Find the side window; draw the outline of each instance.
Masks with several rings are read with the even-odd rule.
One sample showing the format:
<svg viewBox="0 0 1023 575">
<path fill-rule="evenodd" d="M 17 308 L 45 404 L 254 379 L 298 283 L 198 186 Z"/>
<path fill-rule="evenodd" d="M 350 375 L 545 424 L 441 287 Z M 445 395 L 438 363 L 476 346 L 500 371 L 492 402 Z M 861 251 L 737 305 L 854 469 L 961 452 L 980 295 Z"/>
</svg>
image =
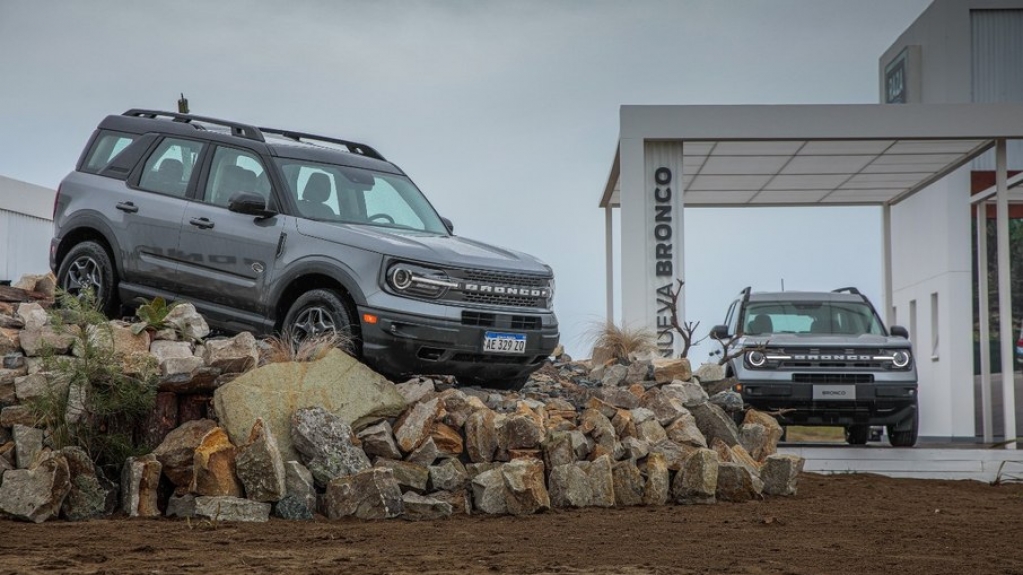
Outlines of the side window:
<svg viewBox="0 0 1023 575">
<path fill-rule="evenodd" d="M 131 144 L 138 136 L 121 132 L 103 131 L 94 142 L 82 167 L 82 171 L 95 174 L 108 165 L 117 155 Z"/>
<path fill-rule="evenodd" d="M 194 169 L 203 146 L 201 142 L 171 138 L 165 138 L 151 155 L 146 162 L 139 183 L 139 187 L 146 190 L 179 197 L 185 196 L 189 180 Z"/>
<path fill-rule="evenodd" d="M 254 192 L 269 200 L 271 193 L 271 188 L 268 177 L 262 163 L 256 154 L 243 150 L 218 146 L 214 154 L 209 176 L 202 198 L 205 202 L 224 207 L 228 206 L 232 197 L 239 192 Z"/>
</svg>

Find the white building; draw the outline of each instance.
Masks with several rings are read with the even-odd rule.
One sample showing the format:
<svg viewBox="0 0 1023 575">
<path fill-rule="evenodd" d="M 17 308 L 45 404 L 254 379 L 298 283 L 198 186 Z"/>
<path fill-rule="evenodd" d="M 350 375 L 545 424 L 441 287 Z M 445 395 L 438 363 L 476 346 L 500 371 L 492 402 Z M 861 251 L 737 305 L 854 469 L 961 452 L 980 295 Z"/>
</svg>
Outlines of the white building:
<svg viewBox="0 0 1023 575">
<path fill-rule="evenodd" d="M 22 275 L 46 273 L 49 269 L 48 254 L 50 240 L 53 234 L 52 215 L 56 191 L 48 188 L 0 176 L 0 281 L 17 281 Z"/>
<path fill-rule="evenodd" d="M 982 196 L 998 207 L 999 286 L 1008 288 L 1008 229 L 1010 190 L 1022 177 L 1009 178 L 1011 168 L 1023 168 L 1023 0 L 936 0 L 879 60 L 881 104 L 798 106 L 622 106 L 620 116 L 619 146 L 599 205 L 607 211 L 608 316 L 613 308 L 611 209 L 621 208 L 622 323 L 660 331 L 665 320 L 665 291 L 684 269 L 683 208 L 701 206 L 879 206 L 884 225 L 885 311 L 889 322 L 907 326 L 914 343 L 921 386 L 920 436 L 973 441 L 979 422 L 974 410 L 971 202 Z M 997 418 L 991 416 L 989 396 L 984 393 L 984 437 L 989 440 L 995 418 L 1014 426 L 1016 401 L 1010 385 Z M 1000 335 L 1004 372 L 1013 371 L 1013 319 L 1007 316 L 990 331 Z M 1008 151 L 995 174 L 995 150 Z M 999 292 L 1001 307 L 1008 308 L 1008 289 Z M 1012 200 L 1023 200 L 1023 186 L 1013 190 Z M 971 196 L 971 188 L 981 184 L 980 194 Z M 664 350 L 670 351 L 673 343 L 663 339 Z"/>
<path fill-rule="evenodd" d="M 954 437 L 975 436 L 974 358 L 973 270 L 971 250 L 971 189 L 985 189 L 993 183 L 994 155 L 992 151 L 891 208 L 891 312 L 895 322 L 906 326 L 917 349 L 919 380 L 926 383 L 929 393 L 921 395 L 925 416 L 921 420 L 921 435 L 949 434 Z M 920 103 L 929 104 L 1023 102 L 1023 3 L 1019 0 L 938 0 L 930 5 L 879 59 L 881 103 Z M 1007 141 L 1009 175 L 1023 167 L 1023 140 Z M 1014 419 L 1015 408 L 997 413 L 998 426 L 982 435 L 1004 435 L 1004 418 Z M 999 339 L 1000 325 L 990 326 L 993 339 Z M 1001 370 L 1014 369 L 1011 353 Z M 1009 330 L 1008 339 L 1015 340 L 1015 330 Z"/>
</svg>

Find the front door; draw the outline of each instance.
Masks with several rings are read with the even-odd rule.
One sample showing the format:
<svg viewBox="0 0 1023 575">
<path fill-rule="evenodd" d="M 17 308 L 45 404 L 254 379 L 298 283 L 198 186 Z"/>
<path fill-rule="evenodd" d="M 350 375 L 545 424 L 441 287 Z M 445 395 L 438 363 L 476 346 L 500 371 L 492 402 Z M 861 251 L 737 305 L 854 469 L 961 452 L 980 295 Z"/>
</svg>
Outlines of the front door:
<svg viewBox="0 0 1023 575">
<path fill-rule="evenodd" d="M 193 299 L 197 306 L 211 308 L 210 312 L 218 315 L 226 308 L 263 315 L 268 285 L 287 216 L 279 215 L 268 218 L 260 218 L 229 211 L 228 206 L 231 198 L 238 192 L 254 192 L 268 199 L 274 197 L 264 164 L 253 151 L 218 145 L 214 150 L 205 182 L 200 182 L 195 200 L 188 203 L 185 208 L 179 247 L 180 256 L 179 273 L 182 280 L 182 293 Z"/>
</svg>

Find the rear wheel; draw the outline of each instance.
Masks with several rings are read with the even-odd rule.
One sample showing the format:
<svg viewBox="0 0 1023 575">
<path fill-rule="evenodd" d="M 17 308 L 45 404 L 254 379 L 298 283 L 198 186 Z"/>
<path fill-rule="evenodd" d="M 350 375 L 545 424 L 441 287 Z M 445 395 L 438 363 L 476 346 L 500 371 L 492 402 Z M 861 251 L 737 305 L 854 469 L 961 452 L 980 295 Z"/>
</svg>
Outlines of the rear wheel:
<svg viewBox="0 0 1023 575">
<path fill-rule="evenodd" d="M 303 294 L 295 300 L 285 317 L 282 327 L 285 335 L 296 345 L 307 339 L 327 336 L 335 334 L 344 340 L 340 346 L 350 352 L 357 354 L 356 325 L 352 314 L 341 295 L 336 291 L 328 289 L 314 289 Z"/>
<path fill-rule="evenodd" d="M 891 446 L 896 447 L 913 447 L 916 443 L 918 439 L 918 414 L 914 411 L 908 428 L 902 431 L 898 431 L 895 425 L 890 425 L 886 428 Z"/>
<path fill-rule="evenodd" d="M 848 444 L 853 445 L 865 445 L 869 439 L 870 431 L 870 425 L 851 425 L 845 427 L 845 438 Z"/>
<path fill-rule="evenodd" d="M 64 258 L 58 271 L 57 280 L 59 287 L 68 293 L 81 299 L 87 291 L 91 291 L 98 309 L 109 317 L 120 309 L 116 291 L 117 285 L 116 270 L 108 253 L 102 245 L 94 241 L 85 241 L 74 246 Z"/>
</svg>

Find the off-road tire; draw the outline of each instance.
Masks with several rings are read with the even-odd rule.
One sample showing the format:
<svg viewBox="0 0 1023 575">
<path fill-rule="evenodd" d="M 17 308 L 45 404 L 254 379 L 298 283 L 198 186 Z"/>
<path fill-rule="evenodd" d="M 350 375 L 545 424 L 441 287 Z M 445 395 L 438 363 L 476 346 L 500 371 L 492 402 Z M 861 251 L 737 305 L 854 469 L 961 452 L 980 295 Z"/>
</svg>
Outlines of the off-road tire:
<svg viewBox="0 0 1023 575">
<path fill-rule="evenodd" d="M 57 273 L 57 285 L 63 290 L 73 295 L 78 295 L 84 288 L 92 288 L 98 309 L 110 318 L 121 309 L 117 292 L 117 273 L 111 257 L 103 245 L 95 241 L 89 240 L 75 245 L 64 257 Z"/>
<path fill-rule="evenodd" d="M 918 428 L 919 424 L 918 417 L 918 412 L 913 413 L 910 429 L 905 431 L 895 431 L 895 426 L 891 425 L 887 426 L 886 430 L 889 437 L 889 442 L 892 447 L 913 447 L 917 443 L 918 437 Z"/>
<path fill-rule="evenodd" d="M 296 342 L 332 331 L 350 340 L 346 350 L 359 357 L 361 350 L 358 339 L 358 326 L 349 307 L 340 293 L 330 289 L 313 289 L 299 296 L 290 307 L 282 323 L 282 332 Z"/>
<path fill-rule="evenodd" d="M 851 445 L 864 445 L 868 442 L 870 433 L 870 425 L 850 425 L 845 427 L 844 434 L 847 443 Z"/>
</svg>

